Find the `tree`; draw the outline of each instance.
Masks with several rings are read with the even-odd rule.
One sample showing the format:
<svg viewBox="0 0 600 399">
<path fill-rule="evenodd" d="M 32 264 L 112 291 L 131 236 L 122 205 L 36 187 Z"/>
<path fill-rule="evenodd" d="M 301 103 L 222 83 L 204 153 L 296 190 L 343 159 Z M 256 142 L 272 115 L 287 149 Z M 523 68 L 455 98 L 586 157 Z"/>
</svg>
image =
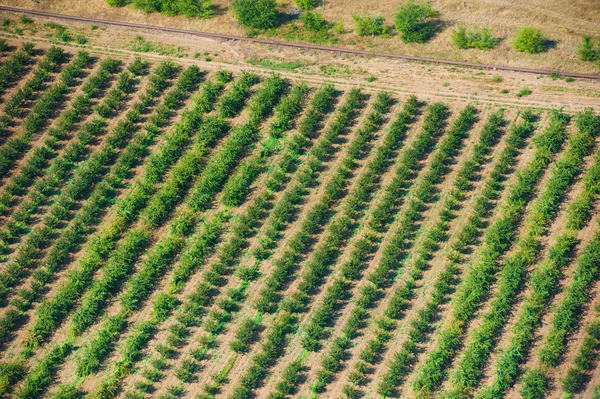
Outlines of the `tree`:
<svg viewBox="0 0 600 399">
<path fill-rule="evenodd" d="M 251 28 L 262 29 L 268 29 L 277 26 L 279 22 L 278 19 L 277 6 L 275 0 L 234 0 L 232 4 L 233 11 L 236 17 L 241 24 Z"/>
<path fill-rule="evenodd" d="M 400 34 L 401 39 L 405 42 L 411 42 L 422 43 L 427 41 L 433 36 L 434 32 L 433 28 L 428 21 L 438 14 L 430 5 L 425 3 L 422 4 L 411 1 L 397 8 L 395 19 L 395 25 Z"/>
<path fill-rule="evenodd" d="M 546 40 L 543 33 L 541 29 L 538 29 L 530 27 L 521 27 L 518 32 L 516 37 L 513 41 L 513 47 L 518 51 L 529 53 L 538 53 L 543 52 L 547 49 L 545 44 Z"/>
</svg>

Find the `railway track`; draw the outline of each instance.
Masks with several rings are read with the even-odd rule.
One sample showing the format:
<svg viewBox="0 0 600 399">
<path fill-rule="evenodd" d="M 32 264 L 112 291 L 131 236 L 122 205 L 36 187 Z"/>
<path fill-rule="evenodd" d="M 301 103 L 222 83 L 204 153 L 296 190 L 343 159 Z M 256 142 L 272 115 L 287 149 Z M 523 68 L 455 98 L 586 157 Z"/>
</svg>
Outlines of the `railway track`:
<svg viewBox="0 0 600 399">
<path fill-rule="evenodd" d="M 398 59 L 407 61 L 426 62 L 447 65 L 480 68 L 491 70 L 498 70 L 549 75 L 557 71 L 525 68 L 447 60 L 378 52 L 340 47 L 335 47 L 266 39 L 260 39 L 198 31 L 159 26 L 82 17 L 24 9 L 0 5 L 0 10 L 52 18 L 97 24 L 101 24 L 131 28 L 177 33 L 218 40 L 239 41 L 310 50 L 333 52 L 345 54 L 364 55 L 393 59 Z M 600 75 L 569 72 L 561 72 L 561 76 L 600 80 Z"/>
</svg>

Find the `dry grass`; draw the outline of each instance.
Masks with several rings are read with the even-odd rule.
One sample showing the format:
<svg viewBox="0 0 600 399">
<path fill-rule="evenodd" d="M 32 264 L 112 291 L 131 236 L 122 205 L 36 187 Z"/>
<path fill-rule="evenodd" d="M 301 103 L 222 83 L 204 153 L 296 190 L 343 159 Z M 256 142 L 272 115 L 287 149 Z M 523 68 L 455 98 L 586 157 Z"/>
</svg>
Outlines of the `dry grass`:
<svg viewBox="0 0 600 399">
<path fill-rule="evenodd" d="M 389 24 L 393 23 L 394 9 L 406 0 L 326 0 L 326 6 L 322 11 L 327 20 L 333 23 L 343 20 L 347 31 L 341 35 L 339 45 L 358 48 L 447 59 L 563 71 L 574 71 L 598 74 L 598 68 L 594 64 L 579 61 L 575 51 L 582 34 L 600 35 L 600 8 L 597 0 L 526 0 L 438 0 L 430 3 L 440 12 L 441 32 L 427 45 L 415 44 L 404 44 L 397 38 L 361 38 L 352 33 L 352 14 L 377 15 L 385 16 Z M 217 15 L 208 20 L 193 20 L 182 17 L 167 17 L 157 13 L 147 14 L 131 7 L 117 8 L 108 6 L 104 0 L 55 0 L 51 2 L 40 2 L 36 0 L 4 0 L 5 5 L 97 18 L 126 21 L 238 35 L 245 35 L 245 30 L 235 22 L 229 6 L 231 0 L 213 0 Z M 456 49 L 450 37 L 454 26 L 461 22 L 470 25 L 489 26 L 502 41 L 496 49 L 489 51 Z M 542 28 L 548 37 L 555 45 L 547 53 L 534 55 L 519 53 L 512 49 L 511 42 L 516 28 L 526 25 Z M 283 11 L 292 9 L 291 0 L 280 0 Z"/>
</svg>

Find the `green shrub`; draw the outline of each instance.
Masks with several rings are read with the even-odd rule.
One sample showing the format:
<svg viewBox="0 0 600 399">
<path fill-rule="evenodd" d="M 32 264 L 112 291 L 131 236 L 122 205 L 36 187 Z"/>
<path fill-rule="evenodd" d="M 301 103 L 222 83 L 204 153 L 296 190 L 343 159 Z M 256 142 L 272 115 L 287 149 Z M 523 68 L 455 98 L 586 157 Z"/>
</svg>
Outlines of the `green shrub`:
<svg viewBox="0 0 600 399">
<path fill-rule="evenodd" d="M 318 6 L 319 2 L 319 0 L 294 0 L 294 2 L 298 8 L 302 9 L 303 10 L 309 10 Z"/>
<path fill-rule="evenodd" d="M 234 0 L 232 4 L 232 8 L 235 15 L 240 24 L 251 28 L 260 29 L 267 29 L 275 27 L 279 24 L 279 20 L 278 16 L 276 0 Z"/>
<path fill-rule="evenodd" d="M 117 7 L 121 7 L 126 6 L 129 2 L 129 0 L 106 0 L 107 4 L 110 6 Z"/>
<path fill-rule="evenodd" d="M 417 3 L 411 1 L 398 7 L 394 19 L 396 28 L 400 33 L 400 38 L 407 43 L 411 42 L 422 43 L 428 41 L 434 35 L 434 30 L 430 23 L 430 19 L 436 16 L 437 12 L 428 4 L 424 3 Z"/>
<path fill-rule="evenodd" d="M 600 38 L 598 38 L 598 43 L 596 46 L 592 41 L 592 37 L 589 35 L 582 35 L 582 41 L 577 49 L 577 53 L 583 61 L 595 61 L 600 59 Z"/>
<path fill-rule="evenodd" d="M 327 32 L 329 28 L 329 24 L 319 12 L 308 11 L 301 14 L 300 19 L 303 24 L 304 28 L 310 31 L 315 32 Z"/>
<path fill-rule="evenodd" d="M 26 15 L 21 15 L 20 18 L 20 22 L 24 24 L 32 24 L 34 22 L 33 19 L 32 19 Z"/>
<path fill-rule="evenodd" d="M 516 37 L 513 41 L 513 46 L 517 51 L 529 53 L 538 53 L 546 51 L 546 40 L 543 33 L 541 29 L 538 29 L 530 27 L 521 27 L 517 33 Z"/>
<path fill-rule="evenodd" d="M 523 399 L 541 399 L 545 397 L 548 389 L 548 382 L 545 375 L 542 371 L 538 370 L 530 370 L 525 373 L 522 382 L 522 387 L 520 391 Z"/>
<path fill-rule="evenodd" d="M 488 27 L 483 27 L 480 31 L 475 28 L 470 30 L 463 24 L 459 24 L 458 28 L 452 32 L 452 38 L 454 42 L 459 48 L 463 49 L 478 48 L 476 49 L 486 50 L 494 48 L 497 45 L 498 41 L 493 35 L 492 30 Z"/>
<path fill-rule="evenodd" d="M 389 35 L 391 31 L 390 27 L 386 25 L 385 17 L 377 16 L 371 17 L 367 16 L 353 15 L 353 18 L 355 27 L 354 29 L 356 34 L 360 36 L 374 36 Z"/>
<path fill-rule="evenodd" d="M 334 33 L 339 34 L 345 33 L 344 32 L 344 21 L 342 20 L 334 25 L 332 29 Z"/>
<path fill-rule="evenodd" d="M 530 95 L 532 92 L 529 88 L 525 88 L 521 90 L 516 94 L 517 98 L 519 98 Z"/>
</svg>

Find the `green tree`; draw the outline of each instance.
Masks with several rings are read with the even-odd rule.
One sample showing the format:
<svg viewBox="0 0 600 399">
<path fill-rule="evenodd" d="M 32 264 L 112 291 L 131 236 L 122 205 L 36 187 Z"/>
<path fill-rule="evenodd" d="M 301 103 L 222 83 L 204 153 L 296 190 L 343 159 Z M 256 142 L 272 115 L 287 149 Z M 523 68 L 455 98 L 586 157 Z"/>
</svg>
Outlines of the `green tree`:
<svg viewBox="0 0 600 399">
<path fill-rule="evenodd" d="M 518 51 L 529 53 L 538 53 L 546 51 L 546 40 L 543 33 L 541 29 L 538 29 L 530 27 L 521 27 L 518 32 L 516 37 L 513 41 L 513 47 Z"/>
<path fill-rule="evenodd" d="M 395 16 L 395 25 L 400 34 L 401 39 L 405 42 L 411 42 L 422 43 L 428 41 L 434 35 L 434 30 L 430 23 L 430 19 L 436 16 L 437 12 L 428 4 L 424 3 L 417 3 L 411 1 L 398 7 Z"/>
<path fill-rule="evenodd" d="M 523 380 L 523 385 L 520 392 L 524 399 L 541 399 L 545 397 L 547 392 L 548 387 L 548 383 L 544 373 L 540 370 L 530 370 L 525 373 Z"/>
<path fill-rule="evenodd" d="M 243 25 L 251 28 L 262 29 L 268 29 L 277 26 L 279 22 L 278 17 L 277 6 L 275 0 L 234 0 L 232 4 L 232 8 L 235 15 L 239 22 Z"/>
</svg>

